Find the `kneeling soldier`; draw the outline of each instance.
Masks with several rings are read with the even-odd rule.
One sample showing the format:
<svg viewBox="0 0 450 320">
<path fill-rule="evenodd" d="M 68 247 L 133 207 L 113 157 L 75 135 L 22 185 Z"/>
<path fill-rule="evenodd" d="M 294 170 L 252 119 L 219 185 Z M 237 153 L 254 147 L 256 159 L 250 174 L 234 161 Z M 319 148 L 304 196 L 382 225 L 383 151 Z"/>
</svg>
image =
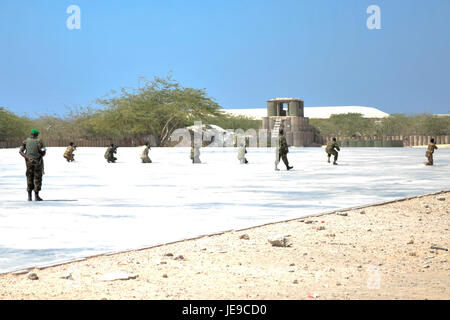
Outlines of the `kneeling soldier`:
<svg viewBox="0 0 450 320">
<path fill-rule="evenodd" d="M 74 155 L 73 153 L 76 149 L 76 147 L 73 142 L 70 142 L 68 148 L 67 146 L 66 150 L 64 154 L 64 158 L 68 161 L 66 162 L 70 162 L 74 161 Z"/>
<path fill-rule="evenodd" d="M 118 159 L 114 157 L 114 154 L 117 153 L 117 146 L 116 146 L 113 144 L 111 144 L 107 149 L 104 156 L 108 163 L 112 162 L 113 164 Z"/>
<path fill-rule="evenodd" d="M 141 154 L 141 157 L 142 163 L 152 163 L 151 159 L 150 159 L 148 154 L 150 149 L 149 142 L 147 142 L 144 144 L 144 148 Z"/>
</svg>

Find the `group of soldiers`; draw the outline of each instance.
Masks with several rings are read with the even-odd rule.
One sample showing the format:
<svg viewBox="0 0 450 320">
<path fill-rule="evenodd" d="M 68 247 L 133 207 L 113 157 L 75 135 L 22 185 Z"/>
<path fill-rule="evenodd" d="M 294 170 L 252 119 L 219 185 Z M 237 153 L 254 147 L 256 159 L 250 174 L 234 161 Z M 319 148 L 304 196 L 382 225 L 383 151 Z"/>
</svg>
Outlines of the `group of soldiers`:
<svg viewBox="0 0 450 320">
<path fill-rule="evenodd" d="M 22 144 L 19 150 L 20 155 L 25 159 L 26 167 L 28 201 L 32 201 L 32 193 L 34 190 L 35 196 L 35 201 L 43 201 L 39 194 L 42 186 L 42 177 L 44 173 L 44 161 L 43 159 L 46 154 L 46 148 L 44 142 L 38 137 L 40 132 L 36 129 L 32 129 L 31 134 Z M 278 142 L 276 149 L 275 170 L 279 171 L 278 166 L 281 158 L 284 163 L 287 170 L 291 170 L 294 166 L 289 166 L 287 155 L 289 151 L 288 145 L 282 128 L 279 133 Z M 335 137 L 327 145 L 325 149 L 329 164 L 332 154 L 334 157 L 333 165 L 337 165 L 339 146 Z M 434 150 L 438 149 L 433 138 L 431 138 L 425 155 L 428 160 L 425 165 L 432 167 Z M 108 163 L 113 163 L 118 159 L 114 156 L 117 152 L 118 146 L 111 144 L 107 149 L 104 156 Z M 246 157 L 247 152 L 246 147 L 246 142 L 241 142 L 238 147 L 238 159 L 241 164 L 248 164 Z M 193 163 L 201 163 L 200 158 L 200 146 L 196 145 L 192 142 L 190 157 Z M 74 161 L 74 152 L 77 148 L 72 141 L 64 152 L 63 157 L 69 162 Z M 143 163 L 153 163 L 149 157 L 150 143 L 146 142 L 140 157 Z"/>
</svg>

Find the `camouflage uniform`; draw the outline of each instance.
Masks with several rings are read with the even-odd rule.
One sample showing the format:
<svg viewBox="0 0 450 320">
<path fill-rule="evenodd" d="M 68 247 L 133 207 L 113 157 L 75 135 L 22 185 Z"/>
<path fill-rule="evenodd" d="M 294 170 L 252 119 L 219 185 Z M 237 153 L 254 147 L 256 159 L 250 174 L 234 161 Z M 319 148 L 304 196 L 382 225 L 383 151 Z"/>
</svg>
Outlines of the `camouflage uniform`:
<svg viewBox="0 0 450 320">
<path fill-rule="evenodd" d="M 141 154 L 141 157 L 142 163 L 152 163 L 152 162 L 148 155 L 149 153 L 149 148 L 150 150 L 149 146 L 146 145 L 143 150 Z"/>
<path fill-rule="evenodd" d="M 22 144 L 19 150 L 26 155 L 28 159 L 25 159 L 26 165 L 27 189 L 28 192 L 34 191 L 38 193 L 41 189 L 42 185 L 42 177 L 44 173 L 44 163 L 41 149 L 42 150 L 45 150 L 45 145 L 39 138 L 35 137 L 28 137 Z"/>
<path fill-rule="evenodd" d="M 428 145 L 428 147 L 425 156 L 427 157 L 428 161 L 428 162 L 424 164 L 433 166 L 433 154 L 435 149 L 439 149 L 438 148 L 435 143 L 430 142 Z"/>
<path fill-rule="evenodd" d="M 115 145 L 114 147 L 110 146 L 109 146 L 106 151 L 104 156 L 108 163 L 113 162 L 113 163 L 118 159 L 114 157 L 114 155 L 117 151 L 117 147 Z"/>
<path fill-rule="evenodd" d="M 279 156 L 278 159 L 281 158 L 288 169 L 289 166 L 289 163 L 287 157 L 288 152 L 289 152 L 287 143 L 286 138 L 285 136 L 281 135 L 279 137 L 279 148 L 278 152 Z"/>
<path fill-rule="evenodd" d="M 190 158 L 192 161 L 192 163 L 201 163 L 201 161 L 199 157 L 200 155 L 200 148 L 192 146 L 191 147 Z"/>
<path fill-rule="evenodd" d="M 66 149 L 65 153 L 64 154 L 64 158 L 69 162 L 74 161 L 74 156 L 73 151 L 74 153 L 75 149 L 73 146 L 69 145 Z"/>
<path fill-rule="evenodd" d="M 340 149 L 336 141 L 329 141 L 326 147 L 326 151 L 328 158 L 328 163 L 330 163 L 330 158 L 332 154 L 334 157 L 334 162 L 335 164 L 338 158 L 338 152 L 334 149 L 338 149 L 336 150 L 340 151 Z"/>
<path fill-rule="evenodd" d="M 241 164 L 247 164 L 248 162 L 246 158 L 245 159 L 245 155 L 247 152 L 245 144 L 244 143 L 238 147 L 238 160 L 239 160 Z"/>
</svg>

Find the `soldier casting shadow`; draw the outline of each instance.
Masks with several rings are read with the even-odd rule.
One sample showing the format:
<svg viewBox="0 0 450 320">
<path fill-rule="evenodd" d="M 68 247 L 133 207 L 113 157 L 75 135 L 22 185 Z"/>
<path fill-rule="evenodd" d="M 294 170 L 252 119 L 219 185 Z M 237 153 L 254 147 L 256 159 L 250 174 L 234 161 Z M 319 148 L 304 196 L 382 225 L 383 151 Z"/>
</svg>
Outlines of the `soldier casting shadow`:
<svg viewBox="0 0 450 320">
<path fill-rule="evenodd" d="M 144 144 L 144 148 L 141 154 L 141 157 L 142 163 L 152 163 L 151 159 L 149 157 L 150 144 L 151 143 L 147 142 Z"/>
<path fill-rule="evenodd" d="M 197 164 L 201 163 L 200 156 L 200 147 L 202 143 L 202 139 L 199 141 L 195 141 L 195 135 L 193 131 L 191 129 L 190 132 L 191 140 L 191 144 L 190 159 L 191 159 L 193 164 Z"/>
<path fill-rule="evenodd" d="M 279 171 L 278 166 L 280 159 L 281 158 L 286 166 L 287 170 L 291 170 L 294 166 L 289 166 L 289 161 L 288 163 L 287 155 L 289 151 L 288 149 L 288 145 L 284 133 L 283 129 L 280 129 L 279 134 L 278 140 L 278 144 L 276 148 L 276 152 L 275 169 L 277 171 Z"/>
<path fill-rule="evenodd" d="M 28 197 L 28 201 L 32 201 L 32 192 L 34 189 L 35 195 L 35 201 L 40 201 L 44 200 L 38 196 L 42 186 L 42 177 L 44 173 L 44 163 L 43 158 L 46 153 L 46 148 L 42 140 L 38 139 L 39 131 L 36 129 L 32 129 L 31 136 L 24 141 L 21 146 L 19 152 L 21 156 L 25 158 L 26 166 L 27 187 Z"/>
<path fill-rule="evenodd" d="M 248 161 L 245 156 L 247 153 L 246 147 L 246 143 L 245 142 L 241 142 L 240 146 L 238 148 L 238 160 L 239 160 L 241 164 L 248 164 Z"/>
<path fill-rule="evenodd" d="M 332 154 L 334 156 L 334 160 L 333 165 L 337 165 L 338 153 L 337 151 L 340 151 L 340 149 L 336 141 L 336 140 L 335 136 L 332 140 L 333 141 L 328 142 L 325 152 L 327 153 L 328 163 L 330 163 L 330 158 Z"/>
<path fill-rule="evenodd" d="M 118 159 L 113 155 L 117 153 L 117 150 L 118 146 L 111 144 L 107 149 L 104 156 L 108 163 L 116 163 L 114 162 Z"/>
<path fill-rule="evenodd" d="M 428 160 L 429 161 L 424 164 L 428 166 L 433 166 L 434 164 L 433 158 L 434 150 L 439 148 L 436 146 L 434 138 L 431 138 L 425 155 Z"/>
<path fill-rule="evenodd" d="M 65 152 L 63 156 L 67 161 L 68 162 L 73 162 L 74 160 L 74 152 L 76 149 L 76 147 L 73 142 L 70 142 L 68 147 L 67 147 Z"/>
</svg>

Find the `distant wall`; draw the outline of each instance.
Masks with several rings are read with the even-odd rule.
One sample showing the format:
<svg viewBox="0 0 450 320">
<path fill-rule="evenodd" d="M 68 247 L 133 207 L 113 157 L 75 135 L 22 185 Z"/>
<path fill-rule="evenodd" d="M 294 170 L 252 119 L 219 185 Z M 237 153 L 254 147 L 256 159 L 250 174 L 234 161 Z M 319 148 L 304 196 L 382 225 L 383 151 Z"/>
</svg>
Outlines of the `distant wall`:
<svg viewBox="0 0 450 320">
<path fill-rule="evenodd" d="M 372 147 L 395 146 L 399 146 L 400 142 L 404 147 L 421 146 L 427 146 L 432 136 L 422 136 L 415 135 L 413 136 L 393 136 L 371 137 L 336 137 L 337 140 L 343 143 L 343 146 L 353 147 L 360 146 Z M 436 144 L 450 144 L 450 135 L 443 136 L 433 136 L 435 140 Z M 332 136 L 320 136 L 320 144 L 325 145 L 334 137 Z"/>
<path fill-rule="evenodd" d="M 79 147 L 106 147 L 112 143 L 120 147 L 131 147 L 140 146 L 144 144 L 146 140 L 144 138 L 140 139 L 99 139 L 92 140 L 80 139 L 48 139 L 43 138 L 46 147 L 64 147 L 68 146 L 70 142 L 74 142 L 75 145 Z M 22 143 L 23 139 L 22 141 L 0 141 L 0 148 L 18 148 Z"/>
<path fill-rule="evenodd" d="M 368 146 L 380 147 L 387 146 L 399 146 L 399 142 L 402 142 L 402 146 L 406 147 L 417 146 L 426 146 L 431 138 L 430 136 L 384 136 L 382 137 L 336 137 L 338 141 L 344 142 L 342 146 Z M 139 139 L 126 139 L 122 140 L 106 139 L 87 140 L 83 139 L 48 139 L 50 140 L 43 139 L 46 146 L 49 147 L 67 147 L 71 141 L 79 147 L 106 147 L 112 143 L 121 147 L 134 147 L 143 145 L 147 139 L 141 138 Z M 334 136 L 324 136 L 322 135 L 309 138 L 308 143 L 314 142 L 320 145 L 326 145 Z M 21 145 L 22 141 L 0 141 L 0 148 L 17 148 Z M 433 136 L 437 144 L 450 144 L 450 135 L 444 136 Z M 270 133 L 268 136 L 268 146 L 270 146 Z M 151 146 L 155 145 L 154 141 L 151 141 Z M 289 140 L 295 140 L 294 136 Z M 293 144 L 294 141 L 288 141 Z"/>
</svg>

